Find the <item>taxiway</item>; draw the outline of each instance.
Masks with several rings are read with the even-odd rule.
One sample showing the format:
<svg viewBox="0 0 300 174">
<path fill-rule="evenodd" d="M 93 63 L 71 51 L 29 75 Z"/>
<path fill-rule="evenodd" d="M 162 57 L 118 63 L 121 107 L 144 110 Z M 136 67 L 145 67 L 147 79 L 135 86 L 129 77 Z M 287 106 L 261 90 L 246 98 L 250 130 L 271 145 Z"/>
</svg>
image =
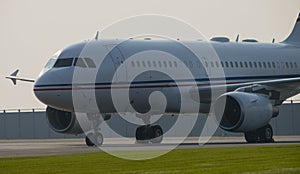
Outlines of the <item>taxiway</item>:
<svg viewBox="0 0 300 174">
<path fill-rule="evenodd" d="M 109 151 L 118 151 L 151 150 L 164 150 L 172 148 L 180 149 L 191 148 L 210 148 L 227 147 L 250 146 L 262 146 L 279 145 L 296 144 L 300 144 L 300 136 L 279 136 L 275 138 L 276 142 L 272 143 L 264 144 L 265 143 L 257 144 L 247 144 L 243 137 L 214 137 L 210 139 L 208 143 L 199 145 L 198 137 L 188 138 L 182 143 L 178 144 L 178 138 L 168 138 L 164 140 L 162 144 L 150 144 L 146 145 L 140 144 L 135 144 L 133 139 L 128 139 L 124 141 L 124 139 L 113 138 L 109 138 L 105 139 L 103 146 L 101 148 L 95 147 L 87 147 L 83 139 L 49 139 L 19 140 L 0 140 L 0 158 L 14 157 L 27 156 L 45 156 L 49 155 L 70 154 L 90 153 L 94 152 Z"/>
</svg>

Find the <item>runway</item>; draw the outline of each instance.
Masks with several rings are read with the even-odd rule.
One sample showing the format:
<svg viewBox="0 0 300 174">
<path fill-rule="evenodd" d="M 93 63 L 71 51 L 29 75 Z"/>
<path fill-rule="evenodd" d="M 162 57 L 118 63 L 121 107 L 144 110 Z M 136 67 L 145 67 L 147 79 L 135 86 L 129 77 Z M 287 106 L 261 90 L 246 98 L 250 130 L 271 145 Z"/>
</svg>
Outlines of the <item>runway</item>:
<svg viewBox="0 0 300 174">
<path fill-rule="evenodd" d="M 133 139 L 127 139 L 126 141 L 116 138 L 109 138 L 105 139 L 102 149 L 95 147 L 87 147 L 85 144 L 84 139 L 52 139 L 16 140 L 0 140 L 0 158 L 14 157 L 29 156 L 43 156 L 65 154 L 77 154 L 97 152 L 106 151 L 115 151 L 158 150 L 165 150 L 176 146 L 176 149 L 199 148 L 208 148 L 231 147 L 256 146 L 285 145 L 292 144 L 300 144 L 300 136 L 275 136 L 276 143 L 260 144 L 247 144 L 243 137 L 214 137 L 207 143 L 203 145 L 199 145 L 198 140 L 199 137 L 187 138 L 184 142 L 177 146 L 177 138 L 166 138 L 162 144 L 151 144 L 147 145 L 135 144 Z"/>
</svg>

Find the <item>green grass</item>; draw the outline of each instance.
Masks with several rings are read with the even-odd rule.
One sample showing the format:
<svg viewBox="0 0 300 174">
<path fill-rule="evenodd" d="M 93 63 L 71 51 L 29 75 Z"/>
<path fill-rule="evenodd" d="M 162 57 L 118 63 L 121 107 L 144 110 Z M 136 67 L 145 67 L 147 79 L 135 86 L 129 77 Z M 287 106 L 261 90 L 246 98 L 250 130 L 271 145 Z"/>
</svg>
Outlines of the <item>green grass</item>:
<svg viewBox="0 0 300 174">
<path fill-rule="evenodd" d="M 97 153 L 53 156 L 33 157 L 0 158 L 0 173 L 65 173 L 105 173 L 126 173 L 130 174 L 141 173 L 145 173 L 149 174 L 156 173 L 237 173 L 243 173 L 247 174 L 252 173 L 275 174 L 288 173 L 300 173 L 300 145 L 287 145 L 285 146 L 267 146 L 245 147 L 210 148 L 184 149 L 178 150 L 174 150 L 165 155 L 155 159 L 140 161 L 132 161 L 120 159 L 105 153 Z"/>
</svg>

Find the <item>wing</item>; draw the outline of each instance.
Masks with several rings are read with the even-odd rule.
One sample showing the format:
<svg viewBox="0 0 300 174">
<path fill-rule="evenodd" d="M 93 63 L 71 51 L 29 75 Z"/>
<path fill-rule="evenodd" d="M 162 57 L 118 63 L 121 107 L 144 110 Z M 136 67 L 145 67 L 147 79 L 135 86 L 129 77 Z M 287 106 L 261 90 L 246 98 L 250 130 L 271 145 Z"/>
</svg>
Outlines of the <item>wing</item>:
<svg viewBox="0 0 300 174">
<path fill-rule="evenodd" d="M 10 75 L 5 77 L 5 78 L 10 79 L 11 79 L 14 85 L 16 85 L 17 80 L 22 81 L 30 82 L 34 82 L 35 80 L 34 79 L 19 77 L 17 77 L 17 75 L 19 71 L 19 69 L 16 70 L 11 74 Z"/>
<path fill-rule="evenodd" d="M 195 95 L 199 94 L 205 97 L 207 97 L 207 93 L 212 91 L 213 90 L 216 94 L 220 93 L 221 94 L 225 92 L 232 91 L 238 91 L 256 93 L 261 93 L 266 94 L 270 96 L 270 99 L 277 100 L 280 102 L 284 101 L 288 98 L 300 93 L 300 77 L 295 77 L 297 78 L 288 78 L 272 80 L 262 81 L 256 81 L 241 83 L 232 84 L 226 83 L 216 85 L 206 86 L 199 86 L 191 88 L 189 92 L 190 92 L 191 97 L 197 101 L 200 98 L 196 96 Z M 210 102 L 210 100 L 201 100 L 203 101 Z"/>
</svg>

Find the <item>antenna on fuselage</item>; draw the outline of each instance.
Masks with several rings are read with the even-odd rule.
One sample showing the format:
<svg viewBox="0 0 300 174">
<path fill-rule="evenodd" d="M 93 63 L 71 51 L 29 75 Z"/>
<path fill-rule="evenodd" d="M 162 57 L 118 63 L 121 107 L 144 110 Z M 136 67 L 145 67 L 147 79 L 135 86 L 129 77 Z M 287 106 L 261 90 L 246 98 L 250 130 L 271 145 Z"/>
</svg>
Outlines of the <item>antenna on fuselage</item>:
<svg viewBox="0 0 300 174">
<path fill-rule="evenodd" d="M 273 38 L 272 43 L 274 43 L 275 42 L 275 38 Z"/>
<path fill-rule="evenodd" d="M 239 34 L 238 34 L 235 41 L 238 42 L 239 40 Z"/>
<path fill-rule="evenodd" d="M 100 31 L 97 31 L 94 39 L 97 40 L 98 40 L 99 32 Z"/>
</svg>

